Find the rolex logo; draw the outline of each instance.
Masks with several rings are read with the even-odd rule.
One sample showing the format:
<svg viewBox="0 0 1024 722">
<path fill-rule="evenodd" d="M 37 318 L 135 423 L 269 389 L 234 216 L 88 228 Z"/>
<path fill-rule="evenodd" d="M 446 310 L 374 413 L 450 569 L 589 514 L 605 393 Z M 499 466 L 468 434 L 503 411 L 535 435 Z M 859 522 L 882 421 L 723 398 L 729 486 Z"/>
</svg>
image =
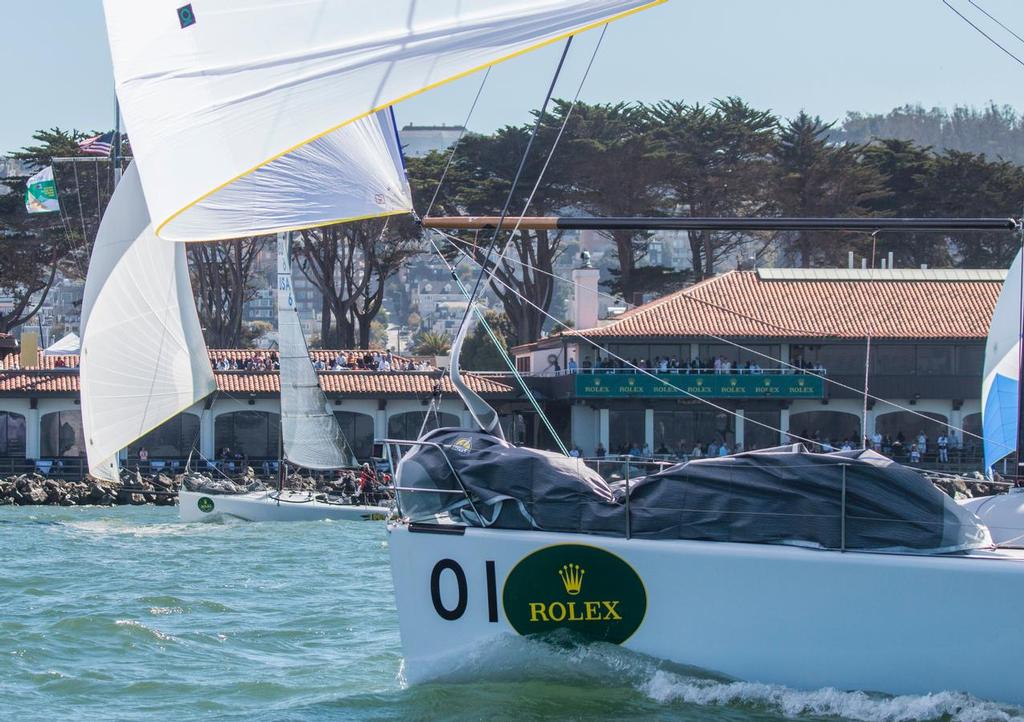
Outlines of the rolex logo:
<svg viewBox="0 0 1024 722">
<path fill-rule="evenodd" d="M 563 566 L 558 572 L 566 592 L 571 596 L 575 596 L 580 593 L 585 572 L 578 564 L 569 563 Z"/>
</svg>

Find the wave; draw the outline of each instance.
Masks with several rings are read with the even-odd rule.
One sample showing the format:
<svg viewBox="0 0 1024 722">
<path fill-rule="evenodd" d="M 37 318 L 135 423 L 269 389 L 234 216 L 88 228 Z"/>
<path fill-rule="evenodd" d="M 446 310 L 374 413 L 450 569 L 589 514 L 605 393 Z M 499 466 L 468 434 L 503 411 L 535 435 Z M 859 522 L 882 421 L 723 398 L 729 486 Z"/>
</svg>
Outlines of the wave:
<svg viewBox="0 0 1024 722">
<path fill-rule="evenodd" d="M 1024 722 L 1024 709 L 982 700 L 960 692 L 894 696 L 836 689 L 800 690 L 778 685 L 735 681 L 706 671 L 665 662 L 612 645 L 585 643 L 565 635 L 553 635 L 543 640 L 507 636 L 472 654 L 445 661 L 446 670 L 433 678 L 428 686 L 449 683 L 519 683 L 540 681 L 574 687 L 583 686 L 599 689 L 628 687 L 660 707 L 744 709 L 785 719 L 835 718 L 857 722 Z"/>
</svg>

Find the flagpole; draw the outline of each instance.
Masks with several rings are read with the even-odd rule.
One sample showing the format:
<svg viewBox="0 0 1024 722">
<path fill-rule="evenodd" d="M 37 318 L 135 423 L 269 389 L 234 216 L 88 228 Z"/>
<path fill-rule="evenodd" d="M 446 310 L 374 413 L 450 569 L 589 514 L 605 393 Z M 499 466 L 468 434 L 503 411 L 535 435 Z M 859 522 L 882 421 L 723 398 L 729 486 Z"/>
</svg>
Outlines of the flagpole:
<svg viewBox="0 0 1024 722">
<path fill-rule="evenodd" d="M 122 172 L 120 165 L 121 149 L 120 114 L 119 100 L 115 93 L 115 121 L 114 138 L 113 161 L 113 171 L 114 187 L 120 182 Z"/>
</svg>

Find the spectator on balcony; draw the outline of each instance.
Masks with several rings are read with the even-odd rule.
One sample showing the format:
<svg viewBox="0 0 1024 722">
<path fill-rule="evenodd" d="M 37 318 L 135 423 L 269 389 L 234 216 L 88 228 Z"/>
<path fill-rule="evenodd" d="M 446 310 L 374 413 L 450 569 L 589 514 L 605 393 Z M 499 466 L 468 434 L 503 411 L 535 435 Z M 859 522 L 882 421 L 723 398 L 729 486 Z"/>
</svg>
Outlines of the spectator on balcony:
<svg viewBox="0 0 1024 722">
<path fill-rule="evenodd" d="M 595 452 L 595 458 L 601 459 L 605 457 L 607 452 L 602 442 L 599 441 L 596 447 Z"/>
<path fill-rule="evenodd" d="M 937 439 L 938 455 L 938 462 L 944 464 L 949 463 L 948 453 L 949 439 L 945 434 L 940 434 Z"/>
<path fill-rule="evenodd" d="M 703 451 L 700 443 L 698 441 L 694 446 L 690 453 L 690 459 L 698 459 L 703 457 Z"/>
<path fill-rule="evenodd" d="M 576 374 L 578 370 L 576 359 L 572 357 L 568 360 L 566 369 L 568 374 Z"/>
<path fill-rule="evenodd" d="M 916 464 L 921 462 L 921 452 L 917 444 L 913 444 L 911 448 L 910 455 L 910 463 Z"/>
<path fill-rule="evenodd" d="M 574 443 L 570 449 L 569 456 L 573 458 L 580 458 L 583 456 L 582 451 L 578 445 Z"/>
<path fill-rule="evenodd" d="M 585 357 L 582 363 L 582 373 L 588 374 L 592 372 L 592 364 L 589 356 Z"/>
<path fill-rule="evenodd" d="M 928 438 L 924 431 L 925 430 L 921 430 L 917 438 L 917 445 L 920 452 L 923 457 L 927 452 Z"/>
<path fill-rule="evenodd" d="M 877 431 L 872 435 L 871 440 L 871 447 L 874 451 L 878 452 L 882 452 L 882 446 L 883 438 L 881 433 Z"/>
</svg>

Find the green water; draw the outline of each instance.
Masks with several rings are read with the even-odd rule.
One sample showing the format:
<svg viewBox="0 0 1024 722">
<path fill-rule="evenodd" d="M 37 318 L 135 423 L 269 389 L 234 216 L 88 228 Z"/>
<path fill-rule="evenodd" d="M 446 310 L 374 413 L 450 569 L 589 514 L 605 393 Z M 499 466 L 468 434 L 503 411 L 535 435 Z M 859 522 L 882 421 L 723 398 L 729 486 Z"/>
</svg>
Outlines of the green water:
<svg viewBox="0 0 1024 722">
<path fill-rule="evenodd" d="M 663 664 L 609 646 L 552 646 L 516 638 L 491 647 L 440 682 L 408 688 L 401 682 L 401 653 L 383 530 L 379 523 L 227 524 L 181 524 L 174 508 L 0 508 L 0 711 L 1 720 L 493 720 L 777 720 L 956 721 L 1024 720 L 1024 712 L 952 694 L 891 698 L 828 690 L 802 692 L 779 687 L 730 682 Z"/>
</svg>

